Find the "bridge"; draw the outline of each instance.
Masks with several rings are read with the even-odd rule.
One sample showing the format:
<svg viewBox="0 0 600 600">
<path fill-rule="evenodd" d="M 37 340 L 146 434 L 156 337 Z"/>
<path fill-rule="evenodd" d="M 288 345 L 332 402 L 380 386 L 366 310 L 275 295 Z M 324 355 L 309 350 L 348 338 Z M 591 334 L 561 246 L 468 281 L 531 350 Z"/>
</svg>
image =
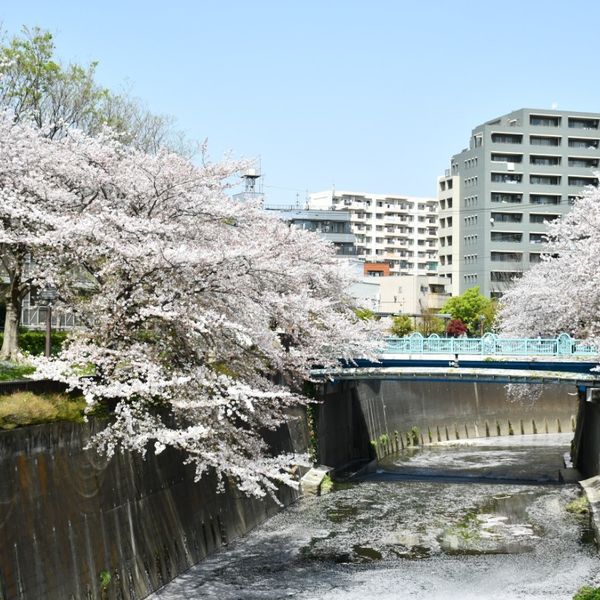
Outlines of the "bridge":
<svg viewBox="0 0 600 600">
<path fill-rule="evenodd" d="M 562 334 L 555 338 L 516 339 L 487 334 L 480 338 L 446 338 L 415 334 L 402 338 L 387 338 L 376 361 L 360 360 L 344 362 L 333 368 L 313 368 L 312 377 L 318 382 L 317 395 L 323 401 L 319 407 L 317 426 L 328 433 L 318 438 L 323 464 L 343 464 L 362 457 L 375 453 L 379 459 L 408 445 L 482 437 L 525 434 L 575 432 L 577 453 L 585 452 L 594 456 L 596 447 L 600 448 L 600 436 L 596 435 L 600 422 L 600 352 L 590 344 Z M 504 384 L 526 384 L 532 390 L 516 394 Z M 582 459 L 577 463 L 582 472 L 592 472 L 596 467 L 581 468 L 592 460 Z"/>
<path fill-rule="evenodd" d="M 406 337 L 387 337 L 378 362 L 362 360 L 343 363 L 340 367 L 332 369 L 314 369 L 311 373 L 314 378 L 327 380 L 388 379 L 422 381 L 452 381 L 486 383 L 527 383 L 534 384 L 565 383 L 577 385 L 580 390 L 600 386 L 600 373 L 595 370 L 600 365 L 600 352 L 592 345 L 572 338 L 567 334 L 562 334 L 555 338 L 503 338 L 487 332 L 482 338 L 443 338 L 435 334 L 428 337 L 416 333 Z"/>
<path fill-rule="evenodd" d="M 573 339 L 568 334 L 564 333 L 555 338 L 505 338 L 489 333 L 480 338 L 469 338 L 465 337 L 451 338 L 444 338 L 434 334 L 426 338 L 417 332 L 407 337 L 388 337 L 385 341 L 386 346 L 382 349 L 383 355 L 412 354 L 439 354 L 517 357 L 531 357 L 535 356 L 552 357 L 595 358 L 600 362 L 600 352 L 593 346 L 586 342 Z"/>
</svg>

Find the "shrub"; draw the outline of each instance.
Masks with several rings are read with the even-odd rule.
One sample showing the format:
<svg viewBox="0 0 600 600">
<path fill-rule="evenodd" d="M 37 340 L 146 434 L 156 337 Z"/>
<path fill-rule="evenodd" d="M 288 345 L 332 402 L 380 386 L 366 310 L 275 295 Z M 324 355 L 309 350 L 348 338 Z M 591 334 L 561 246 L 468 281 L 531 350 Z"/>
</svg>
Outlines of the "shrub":
<svg viewBox="0 0 600 600">
<path fill-rule="evenodd" d="M 374 320 L 378 320 L 377 315 L 371 310 L 367 308 L 357 308 L 359 307 L 353 309 L 356 316 L 359 320 L 365 321 Z"/>
<path fill-rule="evenodd" d="M 600 588 L 593 588 L 589 586 L 585 586 L 581 588 L 573 598 L 573 600 L 600 600 Z"/>
<path fill-rule="evenodd" d="M 448 324 L 446 329 L 446 333 L 451 337 L 459 337 L 467 334 L 468 331 L 466 326 L 461 320 L 457 319 L 453 319 L 448 322 Z"/>
<path fill-rule="evenodd" d="M 46 335 L 44 331 L 30 330 L 19 331 L 19 345 L 22 351 L 32 355 L 40 355 L 44 354 L 45 350 Z M 57 354 L 60 350 L 67 336 L 67 332 L 63 331 L 53 331 L 51 335 L 51 354 Z M 3 338 L 3 333 L 0 333 L 0 345 L 2 344 Z"/>
<path fill-rule="evenodd" d="M 393 318 L 392 325 L 390 329 L 390 333 L 395 336 L 400 337 L 406 336 L 413 332 L 413 324 L 411 318 L 407 315 L 398 315 Z"/>
</svg>

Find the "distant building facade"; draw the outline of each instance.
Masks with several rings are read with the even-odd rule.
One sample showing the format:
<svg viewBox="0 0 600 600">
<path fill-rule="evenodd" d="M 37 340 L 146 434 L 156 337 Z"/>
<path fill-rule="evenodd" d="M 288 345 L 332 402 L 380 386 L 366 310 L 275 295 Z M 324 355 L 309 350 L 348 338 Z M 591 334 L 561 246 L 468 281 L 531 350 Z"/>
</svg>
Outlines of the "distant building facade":
<svg viewBox="0 0 600 600">
<path fill-rule="evenodd" d="M 515 279 L 540 260 L 543 253 L 547 223 L 567 213 L 574 199 L 587 185 L 597 185 L 596 171 L 600 163 L 600 114 L 538 109 L 520 109 L 480 125 L 472 131 L 469 147 L 452 157 L 450 167 L 438 180 L 439 220 L 439 271 L 454 296 L 477 284 L 488 297 L 499 297 Z"/>
<path fill-rule="evenodd" d="M 383 195 L 333 190 L 309 194 L 308 209 L 344 211 L 349 213 L 352 231 L 356 237 L 357 256 L 370 263 L 378 262 L 389 264 L 390 275 L 436 275 L 438 266 L 437 250 L 438 238 L 438 201 L 434 198 L 425 198 L 395 195 Z"/>
<path fill-rule="evenodd" d="M 314 210 L 287 208 L 282 209 L 274 208 L 266 208 L 268 212 L 274 213 L 285 222 L 298 228 L 314 232 L 334 245 L 337 256 L 353 257 L 357 256 L 357 249 L 355 244 L 356 238 L 352 231 L 350 213 L 346 211 L 320 210 Z"/>
</svg>

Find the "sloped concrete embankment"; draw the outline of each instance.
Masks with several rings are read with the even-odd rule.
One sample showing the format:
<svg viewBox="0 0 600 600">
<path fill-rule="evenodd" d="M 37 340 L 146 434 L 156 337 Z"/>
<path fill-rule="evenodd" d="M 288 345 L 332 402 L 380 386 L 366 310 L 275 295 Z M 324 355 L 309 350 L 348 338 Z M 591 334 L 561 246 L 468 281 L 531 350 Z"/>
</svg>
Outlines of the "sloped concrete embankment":
<svg viewBox="0 0 600 600">
<path fill-rule="evenodd" d="M 215 477 L 205 477 L 195 484 L 193 469 L 182 464 L 182 456 L 168 450 L 158 456 L 148 453 L 146 461 L 131 453 L 119 454 L 109 461 L 84 448 L 98 425 L 82 425 L 65 423 L 36 426 L 0 433 L 0 600 L 131 599 L 144 597 L 205 557 L 256 526 L 281 509 L 274 501 L 250 499 L 228 484 L 224 494 L 217 494 Z M 305 422 L 301 419 L 271 436 L 270 442 L 276 449 L 306 451 Z M 296 493 L 287 488 L 280 491 L 279 499 L 285 505 L 295 500 Z"/>
<path fill-rule="evenodd" d="M 338 468 L 352 462 L 386 456 L 407 446 L 433 442 L 481 437 L 564 432 L 574 431 L 577 411 L 577 394 L 574 385 L 545 385 L 535 400 L 511 401 L 504 385 L 496 384 L 397 381 L 389 380 L 364 380 L 354 382 L 344 381 L 324 384 L 321 389 L 317 423 L 317 433 L 321 463 Z"/>
</svg>

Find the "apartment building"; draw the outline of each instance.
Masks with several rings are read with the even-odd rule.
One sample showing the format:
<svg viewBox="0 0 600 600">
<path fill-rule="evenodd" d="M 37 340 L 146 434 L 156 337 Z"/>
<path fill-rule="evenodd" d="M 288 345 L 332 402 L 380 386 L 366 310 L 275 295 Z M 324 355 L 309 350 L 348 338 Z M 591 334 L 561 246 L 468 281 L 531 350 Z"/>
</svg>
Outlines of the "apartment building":
<svg viewBox="0 0 600 600">
<path fill-rule="evenodd" d="M 329 190 L 309 195 L 308 208 L 312 210 L 341 210 L 349 212 L 352 231 L 356 237 L 357 256 L 370 263 L 377 262 L 389 264 L 390 275 L 436 275 L 438 265 L 437 253 L 438 235 L 438 199 L 392 195 L 382 195 L 345 191 Z"/>
<path fill-rule="evenodd" d="M 541 259 L 546 239 L 547 224 L 569 211 L 571 203 L 586 186 L 598 184 L 596 173 L 600 159 L 600 114 L 523 108 L 480 125 L 472 131 L 468 147 L 452 157 L 450 167 L 438 180 L 439 220 L 439 274 L 448 280 L 448 287 L 455 296 L 476 285 L 489 297 L 499 297 L 513 280 Z"/>
<path fill-rule="evenodd" d="M 337 255 L 341 257 L 356 257 L 355 236 L 352 232 L 350 214 L 346 211 L 318 210 L 306 210 L 294 208 L 287 208 L 267 207 L 265 210 L 276 215 L 285 222 L 298 228 L 314 232 L 334 245 Z"/>
</svg>

